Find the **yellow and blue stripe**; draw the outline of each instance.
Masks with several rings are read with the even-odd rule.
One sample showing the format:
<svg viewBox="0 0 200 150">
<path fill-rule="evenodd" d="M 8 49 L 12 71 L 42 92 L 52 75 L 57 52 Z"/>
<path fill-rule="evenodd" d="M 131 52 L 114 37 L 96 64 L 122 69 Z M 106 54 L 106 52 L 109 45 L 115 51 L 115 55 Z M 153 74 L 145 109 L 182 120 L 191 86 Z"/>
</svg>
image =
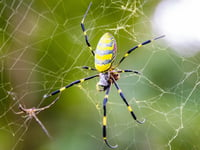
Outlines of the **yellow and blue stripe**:
<svg viewBox="0 0 200 150">
<path fill-rule="evenodd" d="M 116 41 L 114 37 L 109 33 L 105 33 L 100 39 L 98 43 L 97 47 L 95 51 L 95 66 L 96 70 L 98 70 L 100 72 L 104 72 L 108 70 L 111 66 L 114 58 L 115 58 L 116 51 L 117 49 L 116 45 Z"/>
</svg>

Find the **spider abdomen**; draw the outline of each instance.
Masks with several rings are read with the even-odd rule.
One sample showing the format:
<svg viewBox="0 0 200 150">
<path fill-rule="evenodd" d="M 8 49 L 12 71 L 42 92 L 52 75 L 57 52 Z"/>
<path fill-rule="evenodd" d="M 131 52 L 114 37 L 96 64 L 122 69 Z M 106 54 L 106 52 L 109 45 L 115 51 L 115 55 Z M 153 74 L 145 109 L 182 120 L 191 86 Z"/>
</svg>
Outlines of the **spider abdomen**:
<svg viewBox="0 0 200 150">
<path fill-rule="evenodd" d="M 117 49 L 116 42 L 115 38 L 109 33 L 105 33 L 100 39 L 97 45 L 97 47 L 95 51 L 95 68 L 100 72 L 104 72 L 108 70 L 111 66 L 116 54 Z"/>
</svg>

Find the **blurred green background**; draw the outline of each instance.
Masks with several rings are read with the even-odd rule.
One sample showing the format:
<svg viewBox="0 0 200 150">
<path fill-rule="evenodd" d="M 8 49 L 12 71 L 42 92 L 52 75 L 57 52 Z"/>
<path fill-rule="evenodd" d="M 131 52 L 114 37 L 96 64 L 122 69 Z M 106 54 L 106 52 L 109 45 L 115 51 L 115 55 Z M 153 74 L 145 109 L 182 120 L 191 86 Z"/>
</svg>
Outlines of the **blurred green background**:
<svg viewBox="0 0 200 150">
<path fill-rule="evenodd" d="M 73 1 L 55 0 L 42 1 L 32 0 L 1 0 L 0 5 L 0 63 L 1 67 L 0 100 L 0 149 L 5 150 L 15 149 L 20 150 L 48 150 L 108 149 L 102 139 L 102 101 L 105 94 L 97 92 L 95 86 L 99 79 L 94 79 L 77 86 L 68 89 L 60 95 L 60 100 L 50 108 L 37 115 L 53 138 L 49 139 L 35 120 L 26 123 L 26 119 L 14 113 L 18 111 L 19 102 L 28 108 L 35 107 L 42 107 L 49 104 L 56 96 L 44 100 L 43 95 L 51 92 L 75 80 L 95 74 L 95 72 L 82 70 L 80 66 L 94 66 L 94 61 L 85 43 L 83 34 L 80 27 L 81 20 L 90 2 L 89 0 L 77 0 Z M 134 52 L 120 65 L 119 69 L 134 69 L 140 71 L 142 75 L 123 74 L 118 82 L 131 106 L 139 119 L 146 119 L 145 124 L 139 125 L 132 119 L 125 105 L 117 93 L 116 89 L 112 88 L 109 98 L 108 109 L 108 139 L 111 144 L 118 144 L 120 149 L 133 150 L 131 149 L 145 150 L 149 149 L 158 150 L 172 149 L 193 150 L 200 149 L 200 130 L 199 125 L 200 121 L 199 104 L 199 70 L 200 54 L 187 58 L 179 56 L 172 51 L 161 39 Z M 107 1 L 95 0 L 92 5 L 85 22 L 86 29 L 93 48 L 95 48 L 100 37 L 106 32 L 112 33 L 117 40 L 118 52 L 116 63 L 124 55 L 126 51 L 139 43 L 157 36 L 152 30 L 151 17 L 159 1 L 131 0 Z"/>
</svg>

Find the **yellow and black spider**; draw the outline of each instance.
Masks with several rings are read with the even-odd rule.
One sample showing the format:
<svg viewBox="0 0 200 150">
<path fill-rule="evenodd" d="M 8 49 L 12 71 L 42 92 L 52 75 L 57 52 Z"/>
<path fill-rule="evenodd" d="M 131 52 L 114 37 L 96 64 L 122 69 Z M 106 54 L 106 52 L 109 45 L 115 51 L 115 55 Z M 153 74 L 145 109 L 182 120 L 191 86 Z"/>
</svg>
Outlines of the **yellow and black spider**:
<svg viewBox="0 0 200 150">
<path fill-rule="evenodd" d="M 96 86 L 98 91 L 105 91 L 105 96 L 103 102 L 103 139 L 108 147 L 113 148 L 117 148 L 117 145 L 113 146 L 108 143 L 107 139 L 106 128 L 107 124 L 106 109 L 106 105 L 107 103 L 111 85 L 114 84 L 120 96 L 127 107 L 134 120 L 141 124 L 146 120 L 140 121 L 138 120 L 131 107 L 127 101 L 119 86 L 116 81 L 119 79 L 119 75 L 120 73 L 129 72 L 137 74 L 139 74 L 139 72 L 134 70 L 124 70 L 116 69 L 127 56 L 133 51 L 138 48 L 142 47 L 142 46 L 152 42 L 153 41 L 164 37 L 164 35 L 155 38 L 151 40 L 148 40 L 134 47 L 127 51 L 116 66 L 112 65 L 115 58 L 117 49 L 116 42 L 115 38 L 109 33 L 105 33 L 100 39 L 98 43 L 95 52 L 92 48 L 87 36 L 84 24 L 84 21 L 87 15 L 92 3 L 90 3 L 85 14 L 84 14 L 83 18 L 81 22 L 81 27 L 84 34 L 86 43 L 94 57 L 95 63 L 95 68 L 87 67 L 89 66 L 84 66 L 83 69 L 93 70 L 94 71 L 98 71 L 99 73 L 95 75 L 75 81 L 55 91 L 48 95 L 43 96 L 46 98 L 54 95 L 61 92 L 70 87 L 76 84 L 78 84 L 96 77 L 99 77 L 99 81 Z"/>
</svg>

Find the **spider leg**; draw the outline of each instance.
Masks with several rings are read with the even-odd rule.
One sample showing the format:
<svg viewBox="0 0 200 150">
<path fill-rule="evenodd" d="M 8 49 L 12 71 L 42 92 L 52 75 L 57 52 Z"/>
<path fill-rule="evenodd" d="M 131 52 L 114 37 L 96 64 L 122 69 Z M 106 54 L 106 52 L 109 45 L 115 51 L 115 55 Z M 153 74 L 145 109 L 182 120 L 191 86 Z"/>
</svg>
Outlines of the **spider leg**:
<svg viewBox="0 0 200 150">
<path fill-rule="evenodd" d="M 93 71 L 98 71 L 94 68 L 92 68 L 87 66 L 83 66 L 82 69 L 92 70 Z"/>
<path fill-rule="evenodd" d="M 20 115 L 18 114 L 23 114 L 24 112 L 25 111 L 14 112 L 16 111 L 12 110 L 15 114 Z"/>
<path fill-rule="evenodd" d="M 128 109 L 132 116 L 135 121 L 136 119 L 136 123 L 137 122 L 141 124 L 143 124 L 145 121 L 145 119 L 142 121 L 137 120 L 137 119 L 136 115 L 134 114 L 133 110 L 127 101 L 123 93 L 122 92 L 122 91 L 113 77 L 112 78 L 113 82 L 120 96 L 123 100 L 125 104 L 126 104 Z"/>
<path fill-rule="evenodd" d="M 20 108 L 21 112 L 26 113 L 28 109 L 27 109 L 20 104 L 19 105 L 19 110 Z"/>
<path fill-rule="evenodd" d="M 56 99 L 52 101 L 49 105 L 39 108 L 35 108 L 35 110 L 34 108 L 35 114 L 37 114 L 42 111 L 49 108 L 53 105 L 58 101 L 59 97 L 56 98 Z"/>
<path fill-rule="evenodd" d="M 88 37 L 85 29 L 84 22 L 85 19 L 92 4 L 92 3 L 91 1 L 86 11 L 86 13 L 85 13 L 81 22 L 81 26 L 83 33 L 84 34 L 86 43 L 90 50 L 93 56 L 95 55 L 90 43 L 88 39 Z"/>
<path fill-rule="evenodd" d="M 136 70 L 132 70 L 127 69 L 123 70 L 118 70 L 115 72 L 120 73 L 131 72 L 137 74 L 142 74 L 138 71 Z"/>
<path fill-rule="evenodd" d="M 53 92 L 49 94 L 44 95 L 44 98 L 46 98 L 54 95 L 59 93 L 72 86 L 76 84 L 81 83 L 87 80 L 89 80 L 93 78 L 100 76 L 97 74 L 98 75 L 94 75 L 89 77 L 74 81 L 75 82 L 72 82 L 69 84 Z"/>
<path fill-rule="evenodd" d="M 32 114 L 32 116 L 41 127 L 42 129 L 45 133 L 50 139 L 52 138 L 48 131 L 43 124 L 38 118 L 35 114 Z"/>
<path fill-rule="evenodd" d="M 135 46 L 126 52 L 124 56 L 122 57 L 117 66 L 119 66 L 126 57 L 133 51 L 138 48 L 142 47 L 142 46 L 150 43 L 161 38 L 165 37 L 165 35 L 164 35 L 157 37 L 151 40 L 148 40 L 136 46 Z"/>
<path fill-rule="evenodd" d="M 108 143 L 107 138 L 107 131 L 106 133 L 107 122 L 106 109 L 106 105 L 108 100 L 108 96 L 110 91 L 110 86 L 109 86 L 106 91 L 106 92 L 103 102 L 103 139 L 108 147 L 113 148 L 113 149 L 118 147 L 118 145 L 113 146 Z"/>
</svg>

